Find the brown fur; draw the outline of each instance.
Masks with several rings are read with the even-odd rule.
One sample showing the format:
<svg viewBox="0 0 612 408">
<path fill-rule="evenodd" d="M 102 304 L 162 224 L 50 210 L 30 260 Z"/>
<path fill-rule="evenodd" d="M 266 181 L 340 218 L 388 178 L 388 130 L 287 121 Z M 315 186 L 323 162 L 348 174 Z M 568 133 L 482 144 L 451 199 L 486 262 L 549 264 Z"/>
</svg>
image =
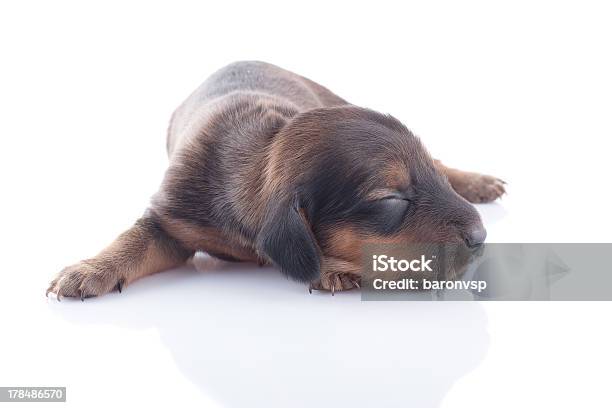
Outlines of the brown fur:
<svg viewBox="0 0 612 408">
<path fill-rule="evenodd" d="M 317 289 L 340 290 L 358 287 L 361 247 L 368 242 L 446 242 L 473 244 L 484 239 L 484 229 L 477 213 L 467 201 L 481 202 L 492 201 L 504 193 L 503 182 L 492 177 L 448 168 L 431 158 L 420 141 L 396 119 L 352 105 L 315 82 L 270 64 L 255 62 L 239 62 L 221 69 L 204 82 L 173 114 L 168 132 L 167 147 L 170 163 L 160 188 L 143 218 L 95 257 L 64 269 L 47 290 L 58 295 L 87 297 L 103 294 L 146 275 L 179 265 L 200 250 L 222 259 L 273 264 L 291 278 L 309 283 Z"/>
<path fill-rule="evenodd" d="M 96 257 L 82 261 L 74 265 L 64 268 L 56 278 L 52 281 L 47 293 L 52 292 L 57 293 L 58 299 L 62 296 L 70 296 L 84 298 L 95 296 L 116 289 L 121 291 L 122 287 L 142 277 L 178 266 L 185 262 L 190 257 L 190 252 L 185 249 L 158 227 L 149 215 L 137 220 L 134 226 L 122 234 L 110 245 L 99 253 Z"/>
</svg>

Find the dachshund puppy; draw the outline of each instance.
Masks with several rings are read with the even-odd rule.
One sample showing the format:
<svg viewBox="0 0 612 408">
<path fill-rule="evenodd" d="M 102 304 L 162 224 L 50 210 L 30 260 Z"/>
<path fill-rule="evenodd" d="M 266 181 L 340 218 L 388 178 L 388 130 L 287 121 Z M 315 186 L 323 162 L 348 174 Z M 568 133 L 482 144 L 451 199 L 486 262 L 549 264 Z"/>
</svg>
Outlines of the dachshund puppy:
<svg viewBox="0 0 612 408">
<path fill-rule="evenodd" d="M 174 112 L 169 127 L 167 141 L 169 165 L 161 186 L 142 218 L 96 256 L 63 269 L 46 290 L 61 296 L 86 298 L 117 290 L 141 277 L 181 265 L 200 250 L 223 260 L 272 264 L 288 277 L 323 290 L 346 290 L 360 286 L 360 250 L 366 242 L 391 243 L 452 242 L 476 249 L 485 241 L 486 233 L 478 213 L 471 203 L 491 202 L 505 193 L 502 181 L 494 177 L 452 169 L 431 158 L 419 139 L 395 118 L 353 105 L 311 80 L 264 62 L 236 62 L 214 73 Z"/>
</svg>

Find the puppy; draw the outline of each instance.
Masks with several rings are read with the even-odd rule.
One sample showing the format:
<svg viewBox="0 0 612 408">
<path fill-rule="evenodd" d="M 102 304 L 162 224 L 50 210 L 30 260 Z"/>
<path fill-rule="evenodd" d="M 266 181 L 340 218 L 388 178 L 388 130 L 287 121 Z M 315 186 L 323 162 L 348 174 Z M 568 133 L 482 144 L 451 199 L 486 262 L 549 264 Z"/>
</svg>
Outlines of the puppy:
<svg viewBox="0 0 612 408">
<path fill-rule="evenodd" d="M 236 62 L 212 74 L 174 113 L 170 122 L 167 140 L 169 166 L 159 189 L 142 218 L 96 256 L 63 269 L 46 290 L 61 296 L 88 298 L 119 289 L 139 278 L 184 264 L 198 250 L 224 260 L 272 264 L 288 277 L 322 290 L 347 290 L 359 286 L 361 247 L 368 242 L 387 243 L 451 242 L 473 249 L 484 243 L 486 232 L 478 213 L 470 203 L 490 202 L 505 193 L 503 182 L 494 177 L 448 168 L 430 156 L 419 139 L 395 118 L 352 105 L 317 83 L 273 65 L 261 62 Z"/>
</svg>

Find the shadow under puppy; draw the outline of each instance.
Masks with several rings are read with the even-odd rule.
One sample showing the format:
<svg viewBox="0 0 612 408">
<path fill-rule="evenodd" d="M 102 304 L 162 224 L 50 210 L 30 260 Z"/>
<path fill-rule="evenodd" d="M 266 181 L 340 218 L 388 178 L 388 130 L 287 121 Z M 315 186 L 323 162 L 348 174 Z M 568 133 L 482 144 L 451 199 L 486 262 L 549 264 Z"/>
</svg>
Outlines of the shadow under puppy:
<svg viewBox="0 0 612 408">
<path fill-rule="evenodd" d="M 452 169 L 431 158 L 419 139 L 395 118 L 352 105 L 315 82 L 270 64 L 259 62 L 236 62 L 212 74 L 174 113 L 169 126 L 167 144 L 169 167 L 160 188 L 143 217 L 96 256 L 63 269 L 47 289 L 56 295 L 83 298 L 100 295 L 122 287 L 139 278 L 183 264 L 199 250 L 221 259 L 275 265 L 288 277 L 323 290 L 345 290 L 360 286 L 361 246 L 365 243 L 454 243 L 473 249 L 484 242 L 486 233 L 478 213 L 469 202 L 489 202 L 504 194 L 503 182 L 494 177 Z"/>
</svg>

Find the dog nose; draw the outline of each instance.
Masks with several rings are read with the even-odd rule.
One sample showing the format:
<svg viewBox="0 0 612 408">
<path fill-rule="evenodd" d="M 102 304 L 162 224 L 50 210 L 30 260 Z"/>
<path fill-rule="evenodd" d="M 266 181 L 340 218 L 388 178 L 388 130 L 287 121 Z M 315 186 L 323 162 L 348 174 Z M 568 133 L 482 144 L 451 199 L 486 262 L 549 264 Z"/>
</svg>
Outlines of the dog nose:
<svg viewBox="0 0 612 408">
<path fill-rule="evenodd" d="M 465 239 L 466 243 L 469 248 L 476 248 L 483 244 L 486 238 L 487 234 L 486 229 L 481 226 L 473 228 L 466 234 Z"/>
</svg>

